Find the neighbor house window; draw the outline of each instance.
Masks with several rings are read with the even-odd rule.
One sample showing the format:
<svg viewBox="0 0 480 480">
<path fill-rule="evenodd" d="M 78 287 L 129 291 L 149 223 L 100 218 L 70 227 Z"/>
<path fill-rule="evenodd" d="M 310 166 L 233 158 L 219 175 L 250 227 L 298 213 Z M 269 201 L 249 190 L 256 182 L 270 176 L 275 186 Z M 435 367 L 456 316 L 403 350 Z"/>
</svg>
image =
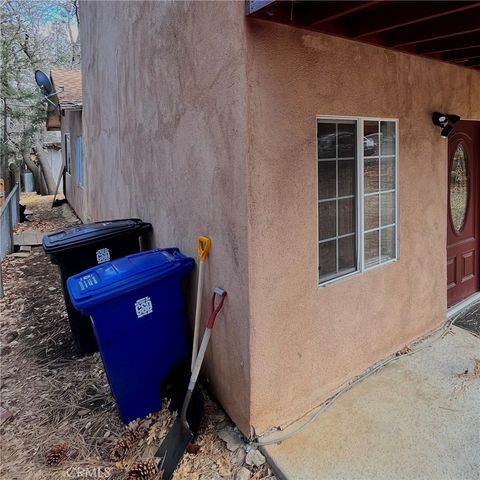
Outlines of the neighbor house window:
<svg viewBox="0 0 480 480">
<path fill-rule="evenodd" d="M 65 165 L 66 173 L 71 174 L 71 150 L 70 137 L 70 133 L 65 133 L 64 136 L 64 145 Z"/>
<path fill-rule="evenodd" d="M 318 165 L 318 256 L 319 282 L 323 283 L 397 259 L 397 196 L 396 181 L 397 159 L 397 122 L 393 120 L 347 119 L 322 119 L 317 119 Z"/>
<path fill-rule="evenodd" d="M 76 182 L 77 186 L 84 186 L 84 172 L 83 157 L 82 136 L 76 136 L 76 143 L 75 147 L 76 147 L 75 155 L 76 165 L 75 163 L 76 169 Z"/>
</svg>

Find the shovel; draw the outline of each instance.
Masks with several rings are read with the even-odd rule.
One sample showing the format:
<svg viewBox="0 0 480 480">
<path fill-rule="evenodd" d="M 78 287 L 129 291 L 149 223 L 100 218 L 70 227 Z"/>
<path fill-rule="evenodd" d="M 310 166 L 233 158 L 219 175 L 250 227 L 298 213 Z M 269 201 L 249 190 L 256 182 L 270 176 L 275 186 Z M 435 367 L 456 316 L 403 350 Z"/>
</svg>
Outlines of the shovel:
<svg viewBox="0 0 480 480">
<path fill-rule="evenodd" d="M 203 399 L 199 390 L 195 388 L 200 370 L 216 318 L 223 305 L 227 293 L 222 288 L 215 288 L 212 298 L 212 312 L 207 323 L 206 329 L 193 367 L 189 383 L 182 407 L 180 416 L 176 418 L 173 426 L 165 438 L 155 455 L 156 457 L 160 457 L 160 469 L 163 471 L 162 476 L 162 480 L 170 480 L 187 447 L 196 436 L 202 415 L 203 407 Z M 221 297 L 218 305 L 215 304 L 216 296 Z"/>
<path fill-rule="evenodd" d="M 168 409 L 172 412 L 179 411 L 183 403 L 190 375 L 193 371 L 198 350 L 198 342 L 200 322 L 200 318 L 202 306 L 204 275 L 205 263 L 208 257 L 211 247 L 211 239 L 205 236 L 199 236 L 197 239 L 197 246 L 199 269 L 197 288 L 195 316 L 193 340 L 191 360 L 191 364 L 188 370 L 184 363 L 177 364 L 169 373 L 165 379 L 161 387 L 161 398 L 166 397 L 171 399 Z M 196 404 L 198 399 L 197 390 L 195 390 L 194 398 L 192 400 L 192 404 Z M 197 413 L 199 408 L 194 408 Z M 202 400 L 200 394 L 200 401 Z"/>
<path fill-rule="evenodd" d="M 193 372 L 197 354 L 198 348 L 199 327 L 200 323 L 200 317 L 202 306 L 203 281 L 204 277 L 204 270 L 205 262 L 208 256 L 211 246 L 211 242 L 210 238 L 203 236 L 199 236 L 197 240 L 197 246 L 199 261 L 199 271 L 197 288 L 196 309 L 195 314 L 194 331 L 191 364 L 191 371 Z"/>
</svg>

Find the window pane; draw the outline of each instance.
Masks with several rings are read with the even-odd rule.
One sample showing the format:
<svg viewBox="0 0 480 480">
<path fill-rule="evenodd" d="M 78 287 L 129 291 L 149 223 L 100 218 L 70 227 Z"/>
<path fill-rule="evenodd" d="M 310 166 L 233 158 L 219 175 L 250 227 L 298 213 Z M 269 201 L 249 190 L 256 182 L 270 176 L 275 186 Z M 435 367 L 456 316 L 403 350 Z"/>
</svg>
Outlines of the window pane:
<svg viewBox="0 0 480 480">
<path fill-rule="evenodd" d="M 364 235 L 364 250 L 365 266 L 366 268 L 370 267 L 379 263 L 379 231 L 372 231 L 374 232 L 369 232 Z"/>
<path fill-rule="evenodd" d="M 364 189 L 365 193 L 370 193 L 379 191 L 379 162 L 378 158 L 373 158 L 369 159 L 364 159 Z"/>
<path fill-rule="evenodd" d="M 395 192 L 390 192 L 392 193 L 381 194 L 381 224 L 382 226 L 394 224 L 395 222 Z"/>
<path fill-rule="evenodd" d="M 341 197 L 355 194 L 355 183 L 356 179 L 355 168 L 355 160 L 338 160 L 338 195 Z"/>
<path fill-rule="evenodd" d="M 319 240 L 322 240 L 334 237 L 336 236 L 336 201 L 328 201 L 319 203 Z"/>
<path fill-rule="evenodd" d="M 363 141 L 364 147 L 364 156 L 375 156 L 379 154 L 379 138 L 378 121 L 364 121 L 364 137 Z"/>
<path fill-rule="evenodd" d="M 354 270 L 356 263 L 356 235 L 338 239 L 339 259 L 339 270 L 341 271 L 346 269 L 350 269 Z"/>
<path fill-rule="evenodd" d="M 336 198 L 336 161 L 319 161 L 318 164 L 318 190 L 319 200 L 332 198 Z"/>
<path fill-rule="evenodd" d="M 453 227 L 456 233 L 460 233 L 463 228 L 467 218 L 468 208 L 469 187 L 471 180 L 469 177 L 468 159 L 463 145 L 459 143 L 456 148 L 452 162 L 450 174 L 449 191 L 450 211 L 450 215 Z"/>
<path fill-rule="evenodd" d="M 395 122 L 381 122 L 381 155 L 395 155 Z"/>
<path fill-rule="evenodd" d="M 319 243 L 319 275 L 321 279 L 336 273 L 336 240 Z"/>
<path fill-rule="evenodd" d="M 317 127 L 318 151 L 318 159 L 327 158 L 336 158 L 336 123 L 328 123 L 318 122 Z"/>
<path fill-rule="evenodd" d="M 356 215 L 354 198 L 347 199 L 338 200 L 338 236 L 344 235 L 355 232 L 355 217 Z"/>
<path fill-rule="evenodd" d="M 395 227 L 389 227 L 381 230 L 381 261 L 384 262 L 394 259 L 396 257 L 395 252 L 395 246 L 396 242 L 395 237 Z"/>
<path fill-rule="evenodd" d="M 395 189 L 395 158 L 382 158 L 380 163 L 381 179 L 381 189 L 382 191 Z"/>
<path fill-rule="evenodd" d="M 350 123 L 346 124 L 340 123 L 338 126 L 338 158 L 347 157 L 354 157 L 356 150 L 356 136 L 355 132 L 356 128 L 356 123 Z"/>
<path fill-rule="evenodd" d="M 379 227 L 379 195 L 373 195 L 369 196 L 364 196 L 364 229 L 368 230 Z"/>
</svg>

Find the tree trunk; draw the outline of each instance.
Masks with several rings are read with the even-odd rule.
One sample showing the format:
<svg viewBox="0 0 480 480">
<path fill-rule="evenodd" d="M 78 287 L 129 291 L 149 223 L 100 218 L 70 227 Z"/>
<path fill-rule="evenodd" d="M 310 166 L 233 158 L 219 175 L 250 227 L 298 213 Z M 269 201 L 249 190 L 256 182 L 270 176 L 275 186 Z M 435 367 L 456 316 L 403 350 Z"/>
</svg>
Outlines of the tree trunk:
<svg viewBox="0 0 480 480">
<path fill-rule="evenodd" d="M 41 194 L 44 195 L 48 195 L 49 193 L 45 178 L 45 176 L 42 168 L 40 164 L 39 167 L 41 183 Z"/>
<path fill-rule="evenodd" d="M 41 190 L 42 181 L 41 176 L 40 170 L 36 164 L 34 163 L 30 157 L 30 153 L 22 150 L 21 154 L 24 161 L 28 168 L 32 173 L 34 177 L 35 188 L 38 193 L 42 193 Z"/>
<path fill-rule="evenodd" d="M 41 166 L 41 168 L 47 189 L 47 193 L 52 195 L 55 193 L 56 183 L 49 163 L 43 150 L 42 146 L 38 143 L 36 143 L 35 148 L 37 159 Z"/>
</svg>

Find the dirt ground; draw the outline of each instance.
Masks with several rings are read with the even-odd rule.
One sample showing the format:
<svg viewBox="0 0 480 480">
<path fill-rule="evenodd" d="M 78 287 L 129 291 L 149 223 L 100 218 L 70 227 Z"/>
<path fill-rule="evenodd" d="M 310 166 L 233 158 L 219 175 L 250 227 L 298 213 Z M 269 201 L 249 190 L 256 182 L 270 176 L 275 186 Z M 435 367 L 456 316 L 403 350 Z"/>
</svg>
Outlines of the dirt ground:
<svg viewBox="0 0 480 480">
<path fill-rule="evenodd" d="M 1 450 L 0 478 L 7 480 L 41 480 L 102 478 L 119 480 L 157 478 L 158 474 L 141 476 L 136 464 L 158 467 L 152 458 L 174 419 L 167 408 L 144 419 L 125 426 L 119 421 L 99 354 L 81 358 L 75 351 L 70 334 L 57 267 L 51 264 L 41 247 L 34 247 L 27 258 L 19 258 L 9 255 L 2 263 L 5 297 L 0 302 L 1 324 L 0 338 L 1 382 L 0 386 L 1 416 L 0 420 Z M 260 451 L 250 448 L 217 404 L 207 398 L 204 417 L 196 443 L 190 446 L 175 474 L 174 479 L 199 479 L 275 480 Z M 18 225 L 17 231 L 34 230 L 48 232 L 76 224 L 78 220 L 67 205 L 51 209 L 52 198 L 27 195 L 20 200 L 32 213 L 31 222 Z"/>
</svg>

